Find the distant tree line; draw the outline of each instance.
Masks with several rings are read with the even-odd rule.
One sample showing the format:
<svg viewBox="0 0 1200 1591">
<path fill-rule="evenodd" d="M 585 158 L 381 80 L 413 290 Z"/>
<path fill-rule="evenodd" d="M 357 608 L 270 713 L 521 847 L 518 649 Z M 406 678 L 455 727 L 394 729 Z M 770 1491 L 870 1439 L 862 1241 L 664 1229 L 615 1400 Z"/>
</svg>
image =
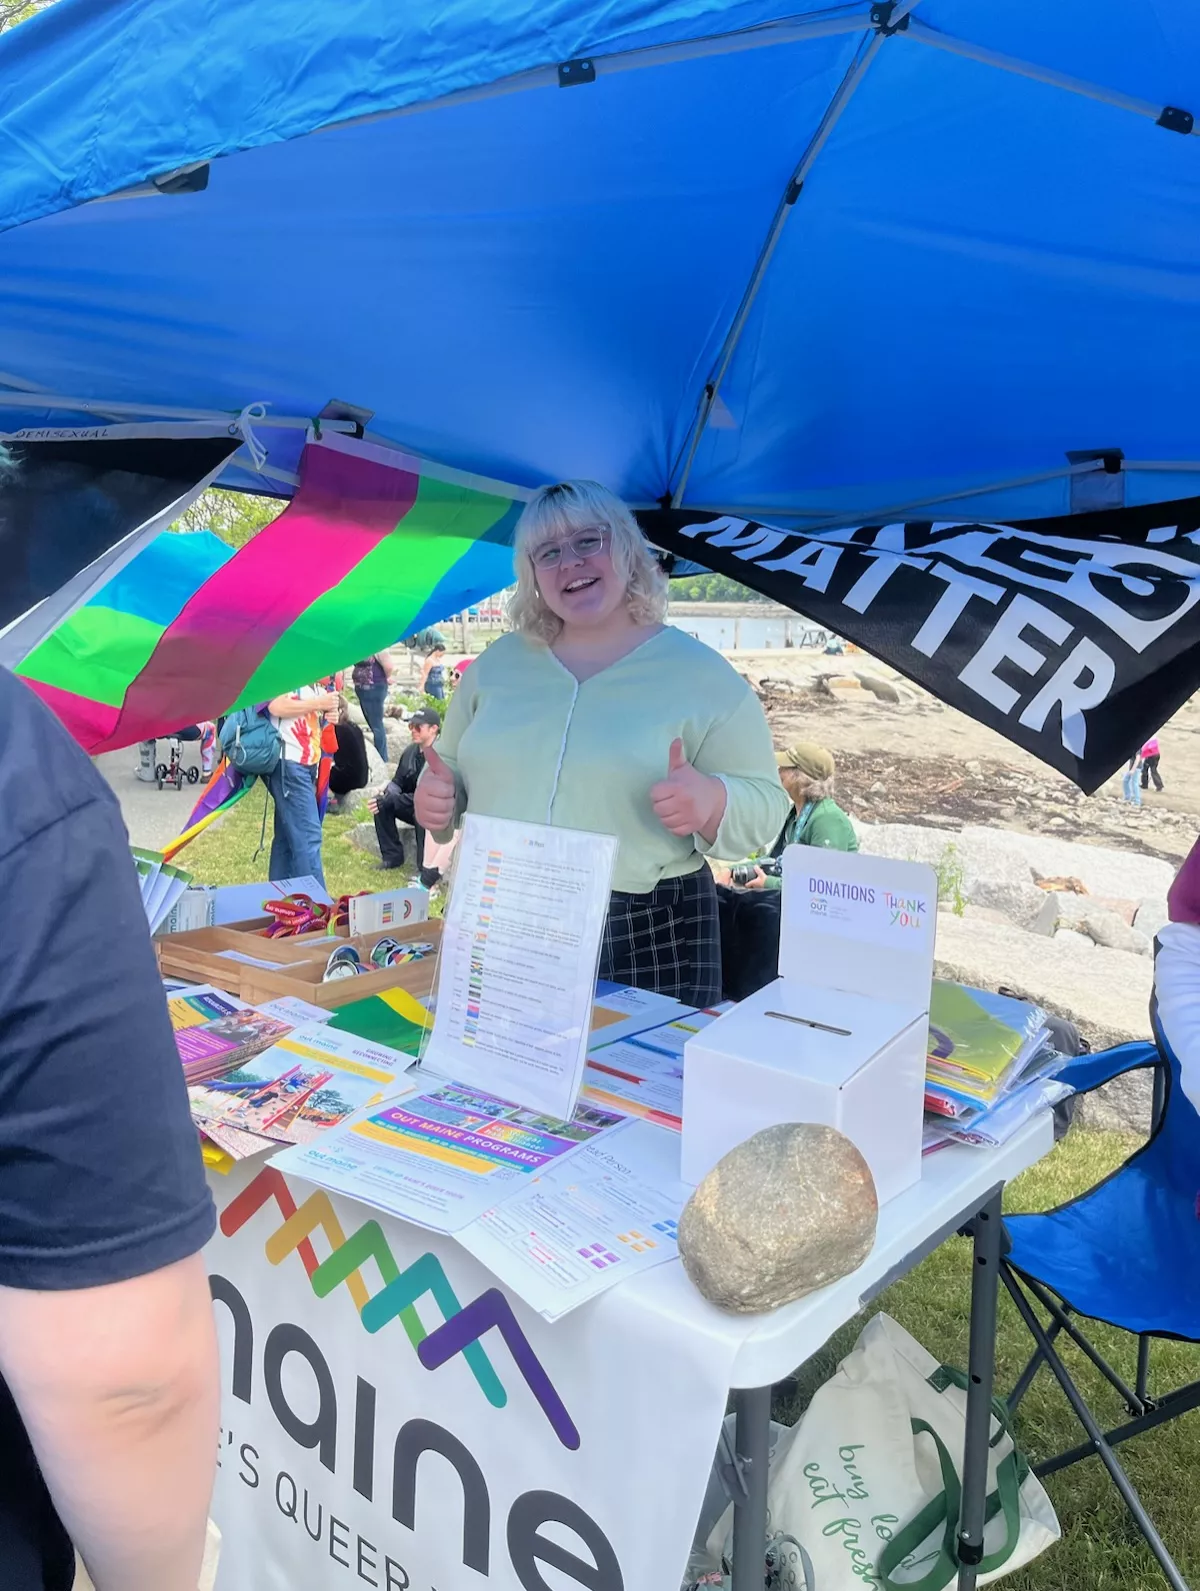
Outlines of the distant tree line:
<svg viewBox="0 0 1200 1591">
<path fill-rule="evenodd" d="M 762 595 L 722 574 L 713 573 L 704 575 L 677 579 L 671 582 L 671 594 L 674 600 L 723 602 L 766 601 Z"/>
</svg>

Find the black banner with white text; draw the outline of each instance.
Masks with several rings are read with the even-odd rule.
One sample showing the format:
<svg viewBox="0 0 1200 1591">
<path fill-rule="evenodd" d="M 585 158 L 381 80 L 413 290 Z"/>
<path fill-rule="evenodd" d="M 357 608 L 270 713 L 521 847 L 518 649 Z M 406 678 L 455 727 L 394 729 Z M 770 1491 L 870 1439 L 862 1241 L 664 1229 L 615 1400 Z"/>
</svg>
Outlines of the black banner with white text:
<svg viewBox="0 0 1200 1591">
<path fill-rule="evenodd" d="M 1200 687 L 1200 497 L 1170 503 L 999 525 L 956 522 L 909 522 L 812 533 L 785 530 L 759 522 L 684 510 L 641 511 L 636 517 L 654 545 L 727 575 L 855 643 L 951 705 L 1032 752 L 1090 793 L 1127 761 L 1133 751 Z"/>
</svg>

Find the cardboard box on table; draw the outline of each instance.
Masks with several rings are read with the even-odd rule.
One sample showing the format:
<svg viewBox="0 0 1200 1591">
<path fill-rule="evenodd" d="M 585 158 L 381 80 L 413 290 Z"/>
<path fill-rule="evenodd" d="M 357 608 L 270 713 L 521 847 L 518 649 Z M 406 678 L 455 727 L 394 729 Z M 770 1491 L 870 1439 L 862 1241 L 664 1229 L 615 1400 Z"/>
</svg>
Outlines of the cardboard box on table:
<svg viewBox="0 0 1200 1591">
<path fill-rule="evenodd" d="M 697 1184 L 728 1151 L 761 1129 L 791 1121 L 833 1126 L 856 1144 L 871 1168 L 881 1204 L 919 1180 L 928 1025 L 937 901 L 936 875 L 927 865 L 795 845 L 784 852 L 779 978 L 691 1038 L 685 1048 L 682 1145 L 682 1180 Z"/>
</svg>

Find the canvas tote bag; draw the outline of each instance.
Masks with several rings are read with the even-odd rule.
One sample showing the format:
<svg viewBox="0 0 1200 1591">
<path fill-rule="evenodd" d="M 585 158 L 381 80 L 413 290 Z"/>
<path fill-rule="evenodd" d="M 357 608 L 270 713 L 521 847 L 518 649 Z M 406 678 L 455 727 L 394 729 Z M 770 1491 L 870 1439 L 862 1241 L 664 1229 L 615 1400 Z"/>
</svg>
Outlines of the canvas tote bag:
<svg viewBox="0 0 1200 1591">
<path fill-rule="evenodd" d="M 800 1422 L 781 1436 L 772 1461 L 769 1480 L 770 1536 L 795 1539 L 795 1584 L 819 1591 L 940 1591 L 955 1584 L 959 1566 L 956 1554 L 966 1410 L 966 1375 L 941 1364 L 887 1314 L 874 1315 L 832 1378 L 818 1389 Z M 1004 1405 L 996 1398 L 993 1411 L 984 1550 L 978 1584 L 985 1584 L 1031 1561 L 1060 1536 L 1058 1523 L 1048 1496 L 1014 1445 Z M 733 1512 L 729 1508 L 709 1536 L 708 1551 L 715 1565 L 727 1560 Z"/>
</svg>

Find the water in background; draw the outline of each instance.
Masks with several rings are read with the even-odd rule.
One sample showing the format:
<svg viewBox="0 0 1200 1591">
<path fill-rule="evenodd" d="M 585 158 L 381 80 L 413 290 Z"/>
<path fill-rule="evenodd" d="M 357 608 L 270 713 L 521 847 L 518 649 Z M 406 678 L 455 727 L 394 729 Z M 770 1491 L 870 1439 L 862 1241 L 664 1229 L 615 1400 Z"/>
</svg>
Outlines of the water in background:
<svg viewBox="0 0 1200 1591">
<path fill-rule="evenodd" d="M 804 644 L 823 646 L 828 632 L 797 616 L 787 621 L 781 617 L 747 616 L 737 620 L 734 616 L 688 614 L 675 616 L 669 612 L 667 622 L 691 634 L 709 646 L 719 650 L 732 650 L 737 626 L 737 644 L 743 649 L 784 648 L 786 627 L 794 646 L 799 647 Z"/>
</svg>

